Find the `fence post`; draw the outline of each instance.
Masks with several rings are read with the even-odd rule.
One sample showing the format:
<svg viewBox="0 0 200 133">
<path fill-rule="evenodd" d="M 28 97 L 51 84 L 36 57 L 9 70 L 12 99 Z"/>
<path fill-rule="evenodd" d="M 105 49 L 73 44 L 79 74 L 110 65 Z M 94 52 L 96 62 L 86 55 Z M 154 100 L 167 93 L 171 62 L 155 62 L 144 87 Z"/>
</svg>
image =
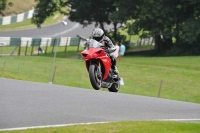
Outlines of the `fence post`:
<svg viewBox="0 0 200 133">
<path fill-rule="evenodd" d="M 18 52 L 18 56 L 20 56 L 21 50 L 21 39 L 20 42 L 18 46 L 19 47 Z"/>
<path fill-rule="evenodd" d="M 4 73 L 6 65 L 6 61 L 4 61 L 4 65 L 2 71 L 2 73 Z"/>
<path fill-rule="evenodd" d="M 45 50 L 45 55 L 47 53 L 48 43 L 49 43 L 49 39 L 48 38 Z"/>
<path fill-rule="evenodd" d="M 81 38 L 79 38 L 78 48 L 77 49 L 77 53 L 79 50 L 80 42 Z"/>
<path fill-rule="evenodd" d="M 32 46 L 31 55 L 32 57 L 34 45 L 34 40 L 32 42 Z"/>
<path fill-rule="evenodd" d="M 56 44 L 56 39 L 55 37 L 52 49 L 52 53 L 53 53 L 55 44 Z"/>
<path fill-rule="evenodd" d="M 55 66 L 54 71 L 53 77 L 52 80 L 52 85 L 54 82 L 54 80 L 56 72 L 57 66 Z"/>
<path fill-rule="evenodd" d="M 0 47 L 1 51 L 0 52 L 0 57 L 2 53 L 3 56 L 3 43 L 0 43 Z"/>
<path fill-rule="evenodd" d="M 27 55 L 27 53 L 28 45 L 29 41 L 27 41 L 25 52 L 25 55 Z"/>
<path fill-rule="evenodd" d="M 159 99 L 160 97 L 160 95 L 162 87 L 162 82 L 164 81 L 161 80 L 159 91 L 158 96 Z"/>
<path fill-rule="evenodd" d="M 38 54 L 36 55 L 39 55 L 39 49 L 41 46 L 41 39 L 40 42 L 39 46 L 37 50 L 38 50 Z"/>
<path fill-rule="evenodd" d="M 41 45 L 41 39 L 40 42 L 38 49 L 37 47 L 38 52 L 37 55 L 39 55 L 39 49 Z"/>
<path fill-rule="evenodd" d="M 13 50 L 14 51 L 11 51 L 10 55 L 12 56 L 16 49 L 17 49 L 17 45 Z"/>
<path fill-rule="evenodd" d="M 68 38 L 67 36 L 67 38 L 65 47 L 65 51 L 64 52 L 68 51 L 67 50 Z"/>
</svg>

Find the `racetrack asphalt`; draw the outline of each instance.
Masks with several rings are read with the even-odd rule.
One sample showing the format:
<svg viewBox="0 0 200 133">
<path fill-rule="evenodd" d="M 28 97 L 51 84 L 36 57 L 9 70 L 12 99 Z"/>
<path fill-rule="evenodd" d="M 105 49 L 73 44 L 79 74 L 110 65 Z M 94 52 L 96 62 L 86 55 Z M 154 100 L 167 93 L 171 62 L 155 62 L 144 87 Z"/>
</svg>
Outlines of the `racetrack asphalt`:
<svg viewBox="0 0 200 133">
<path fill-rule="evenodd" d="M 34 38 L 49 37 L 74 37 L 81 36 L 85 38 L 89 38 L 91 36 L 92 32 L 92 31 L 95 27 L 95 23 L 89 24 L 84 26 L 76 22 L 71 22 L 67 17 L 65 20 L 67 23 L 66 27 L 59 22 L 55 24 L 39 28 L 36 28 L 21 30 L 3 31 L 0 31 L 0 37 L 11 37 L 15 38 L 22 37 L 30 37 Z M 111 25 L 105 25 L 105 29 L 109 31 L 111 30 L 113 26 Z"/>
<path fill-rule="evenodd" d="M 4 129 L 25 127 L 29 127 L 50 125 L 71 124 L 75 123 L 102 122 L 120 121 L 139 120 L 168 120 L 172 119 L 181 120 L 189 120 L 196 119 L 200 120 L 200 104 L 177 101 L 143 96 L 133 95 L 118 93 L 113 93 L 105 91 L 99 91 L 73 87 L 57 85 L 45 83 L 40 83 L 25 81 L 2 78 L 0 78 L 0 130 Z"/>
<path fill-rule="evenodd" d="M 0 78 L 0 130 L 4 129 L 30 127 L 53 125 L 57 125 L 79 123 L 107 122 L 116 121 L 139 120 L 200 120 L 200 104 L 191 103 L 171 100 L 149 97 L 116 93 L 112 93 L 105 91 L 98 91 L 81 88 L 70 87 L 51 84 L 39 83 L 24 81 L 2 78 Z M 85 27 L 77 23 L 72 22 L 66 19 L 68 23 L 67 26 L 63 26 L 59 31 L 60 23 L 38 29 L 33 29 L 10 31 L 0 31 L 0 37 L 58 37 L 59 35 L 65 37 L 75 37 L 78 35 L 88 38 L 95 26 L 92 24 Z"/>
</svg>

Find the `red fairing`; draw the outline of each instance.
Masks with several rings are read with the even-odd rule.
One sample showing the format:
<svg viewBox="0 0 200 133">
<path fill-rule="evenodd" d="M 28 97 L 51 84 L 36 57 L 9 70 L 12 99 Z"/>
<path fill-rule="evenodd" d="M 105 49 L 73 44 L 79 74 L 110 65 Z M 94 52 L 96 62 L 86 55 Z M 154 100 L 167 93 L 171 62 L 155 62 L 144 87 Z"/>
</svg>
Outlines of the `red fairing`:
<svg viewBox="0 0 200 133">
<path fill-rule="evenodd" d="M 88 70 L 90 64 L 87 62 L 94 59 L 100 60 L 104 66 L 105 70 L 105 71 L 104 75 L 103 80 L 107 78 L 111 65 L 111 60 L 106 54 L 104 50 L 105 49 L 99 48 L 91 48 L 87 50 L 83 50 L 85 51 L 81 52 L 81 55 L 85 62 L 87 70 Z"/>
</svg>

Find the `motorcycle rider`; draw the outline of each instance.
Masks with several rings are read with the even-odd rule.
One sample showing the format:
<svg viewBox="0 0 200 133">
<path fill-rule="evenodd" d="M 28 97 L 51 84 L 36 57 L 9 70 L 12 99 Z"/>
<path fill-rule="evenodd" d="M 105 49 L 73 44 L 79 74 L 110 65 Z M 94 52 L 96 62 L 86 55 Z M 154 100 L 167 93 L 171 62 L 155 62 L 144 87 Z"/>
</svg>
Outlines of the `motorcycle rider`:
<svg viewBox="0 0 200 133">
<path fill-rule="evenodd" d="M 117 78 L 118 70 L 116 66 L 116 60 L 114 56 L 114 54 L 112 54 L 116 49 L 116 48 L 113 44 L 111 40 L 105 35 L 103 30 L 99 28 L 95 28 L 92 32 L 92 38 L 97 41 L 101 43 L 104 43 L 107 48 L 105 51 L 110 55 L 110 57 L 112 64 L 111 66 L 114 71 L 114 76 L 113 74 L 114 79 L 116 76 Z"/>
</svg>

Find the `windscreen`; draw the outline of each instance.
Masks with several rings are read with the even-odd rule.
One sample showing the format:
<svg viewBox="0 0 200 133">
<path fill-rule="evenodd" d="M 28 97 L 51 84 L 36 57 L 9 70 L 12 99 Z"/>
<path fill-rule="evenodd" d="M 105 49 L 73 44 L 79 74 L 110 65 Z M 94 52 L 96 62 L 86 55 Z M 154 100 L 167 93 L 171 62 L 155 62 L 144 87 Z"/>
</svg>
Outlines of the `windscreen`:
<svg viewBox="0 0 200 133">
<path fill-rule="evenodd" d="M 91 48 L 99 48 L 103 45 L 102 44 L 93 39 L 90 39 L 88 43 L 88 47 Z"/>
</svg>

